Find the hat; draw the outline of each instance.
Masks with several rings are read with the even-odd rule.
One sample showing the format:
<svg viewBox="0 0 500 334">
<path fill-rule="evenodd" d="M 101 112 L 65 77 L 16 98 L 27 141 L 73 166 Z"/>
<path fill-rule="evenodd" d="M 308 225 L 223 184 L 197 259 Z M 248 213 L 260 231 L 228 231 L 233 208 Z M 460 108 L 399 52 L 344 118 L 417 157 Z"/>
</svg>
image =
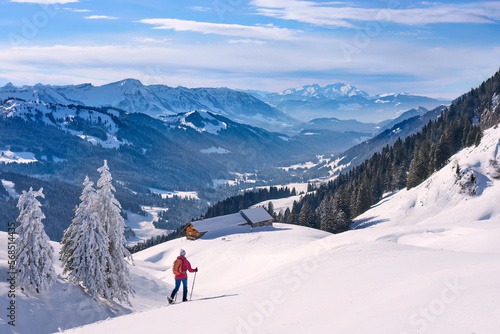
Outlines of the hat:
<svg viewBox="0 0 500 334">
<path fill-rule="evenodd" d="M 186 254 L 185 250 L 181 249 L 180 250 L 180 256 L 185 256 Z"/>
</svg>

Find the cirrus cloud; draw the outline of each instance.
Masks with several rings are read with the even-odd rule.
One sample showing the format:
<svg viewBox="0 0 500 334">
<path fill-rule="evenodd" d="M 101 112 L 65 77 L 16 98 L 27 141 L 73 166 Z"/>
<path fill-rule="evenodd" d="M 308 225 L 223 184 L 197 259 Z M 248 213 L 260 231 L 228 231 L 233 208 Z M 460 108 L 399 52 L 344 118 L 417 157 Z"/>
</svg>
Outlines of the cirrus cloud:
<svg viewBox="0 0 500 334">
<path fill-rule="evenodd" d="M 61 4 L 72 3 L 76 3 L 80 1 L 78 0 L 10 0 L 10 2 L 17 3 L 31 3 L 45 5 Z"/>
<path fill-rule="evenodd" d="M 83 18 L 88 19 L 95 20 L 100 19 L 115 20 L 120 18 L 116 17 L 103 15 L 92 15 L 90 16 L 86 16 Z"/>
<path fill-rule="evenodd" d="M 257 13 L 264 16 L 287 20 L 293 20 L 320 26 L 326 26 L 352 28 L 356 26 L 352 21 L 383 21 L 412 26 L 439 23 L 498 23 L 500 19 L 500 2 L 496 1 L 455 4 L 429 3 L 423 2 L 411 8 L 402 8 L 398 6 L 382 8 L 369 8 L 355 7 L 336 2 L 332 3 L 326 3 L 298 0 L 252 0 L 251 4 L 256 7 Z"/>
<path fill-rule="evenodd" d="M 256 25 L 252 26 L 248 26 L 237 24 L 229 24 L 202 22 L 187 20 L 165 18 L 161 19 L 145 19 L 138 21 L 145 24 L 155 25 L 155 29 L 161 29 L 179 31 L 190 31 L 205 34 L 214 34 L 226 36 L 247 38 L 252 39 L 277 40 L 291 40 L 298 31 L 285 28 L 281 28 L 273 26 L 262 26 Z"/>
</svg>

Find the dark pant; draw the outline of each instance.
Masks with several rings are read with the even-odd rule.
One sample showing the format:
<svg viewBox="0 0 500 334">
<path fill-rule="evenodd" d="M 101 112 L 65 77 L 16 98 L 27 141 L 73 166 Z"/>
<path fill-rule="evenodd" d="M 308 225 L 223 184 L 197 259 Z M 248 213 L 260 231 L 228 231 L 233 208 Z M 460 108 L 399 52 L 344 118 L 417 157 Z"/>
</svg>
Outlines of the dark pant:
<svg viewBox="0 0 500 334">
<path fill-rule="evenodd" d="M 183 300 L 186 300 L 187 298 L 188 289 L 187 284 L 187 278 L 183 279 L 175 279 L 175 287 L 171 294 L 171 299 L 175 299 L 174 298 L 180 287 L 182 281 L 183 287 Z"/>
</svg>

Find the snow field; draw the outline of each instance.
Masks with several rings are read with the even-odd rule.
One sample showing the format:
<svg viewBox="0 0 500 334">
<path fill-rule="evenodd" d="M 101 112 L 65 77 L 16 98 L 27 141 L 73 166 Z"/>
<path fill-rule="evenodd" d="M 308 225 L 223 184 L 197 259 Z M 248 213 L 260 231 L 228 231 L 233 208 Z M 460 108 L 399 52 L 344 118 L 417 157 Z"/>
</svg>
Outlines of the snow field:
<svg viewBox="0 0 500 334">
<path fill-rule="evenodd" d="M 198 194 L 196 191 L 170 191 L 152 188 L 148 188 L 152 193 L 160 195 L 163 198 L 171 198 L 175 197 L 191 199 L 199 199 Z"/>
<path fill-rule="evenodd" d="M 29 152 L 13 152 L 9 150 L 5 151 L 0 151 L 0 163 L 6 163 L 4 164 L 13 163 L 29 163 L 38 161 L 33 153 Z"/>
<path fill-rule="evenodd" d="M 127 211 L 128 218 L 124 223 L 131 228 L 135 232 L 136 237 L 131 238 L 127 239 L 127 245 L 132 245 L 144 241 L 153 237 L 164 235 L 171 231 L 162 229 L 158 229 L 154 226 L 153 222 L 158 220 L 158 214 L 163 211 L 168 210 L 162 207 L 157 207 L 143 206 L 142 209 L 148 214 L 144 216 Z"/>
<path fill-rule="evenodd" d="M 500 273 L 498 254 L 475 252 L 440 250 L 388 241 L 387 236 L 394 234 L 392 226 L 381 232 L 380 227 L 347 232 L 341 235 L 329 236 L 320 231 L 277 224 L 277 230 L 234 235 L 212 240 L 189 242 L 184 239 L 177 240 L 140 252 L 135 258 L 136 266 L 164 282 L 173 282 L 171 267 L 180 247 L 186 249 L 188 258 L 194 266 L 199 266 L 193 298 L 200 299 L 190 303 L 161 307 L 154 310 L 122 317 L 72 330 L 68 333 L 106 333 L 112 331 L 131 334 L 138 329 L 155 332 L 167 325 L 171 331 L 186 330 L 186 324 L 175 319 L 193 319 L 189 324 L 189 333 L 303 333 L 308 331 L 322 333 L 331 329 L 336 333 L 452 333 L 459 332 L 494 333 L 500 326 L 499 318 L 491 316 L 499 313 L 500 285 L 497 278 Z M 499 227 L 485 224 L 478 229 L 499 233 Z M 449 230 L 459 236 L 463 232 L 460 226 L 457 231 Z M 190 289 L 193 277 L 191 273 L 188 284 Z"/>
</svg>

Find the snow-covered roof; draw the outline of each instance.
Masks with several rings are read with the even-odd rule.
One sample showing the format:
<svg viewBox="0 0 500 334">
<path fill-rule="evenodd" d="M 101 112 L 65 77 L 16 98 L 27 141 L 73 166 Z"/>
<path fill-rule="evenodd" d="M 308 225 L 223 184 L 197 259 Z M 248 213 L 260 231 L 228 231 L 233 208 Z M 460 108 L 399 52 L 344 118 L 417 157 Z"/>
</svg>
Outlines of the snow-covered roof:
<svg viewBox="0 0 500 334">
<path fill-rule="evenodd" d="M 244 217 L 248 220 L 253 223 L 257 223 L 271 220 L 273 219 L 266 210 L 262 207 L 258 207 L 256 208 L 248 209 L 240 211 L 243 217 Z"/>
<path fill-rule="evenodd" d="M 265 221 L 272 220 L 272 218 L 263 207 L 260 207 L 244 210 L 237 213 L 195 221 L 191 223 L 198 232 L 207 232 L 205 239 L 208 237 L 212 238 L 224 235 L 237 233 L 250 232 L 251 230 L 250 226 L 248 225 L 249 221 L 253 223 L 257 223 Z"/>
<path fill-rule="evenodd" d="M 193 222 L 192 224 L 199 232 L 210 231 L 228 227 L 235 226 L 248 223 L 240 213 L 236 213 L 212 218 L 205 219 Z"/>
</svg>

